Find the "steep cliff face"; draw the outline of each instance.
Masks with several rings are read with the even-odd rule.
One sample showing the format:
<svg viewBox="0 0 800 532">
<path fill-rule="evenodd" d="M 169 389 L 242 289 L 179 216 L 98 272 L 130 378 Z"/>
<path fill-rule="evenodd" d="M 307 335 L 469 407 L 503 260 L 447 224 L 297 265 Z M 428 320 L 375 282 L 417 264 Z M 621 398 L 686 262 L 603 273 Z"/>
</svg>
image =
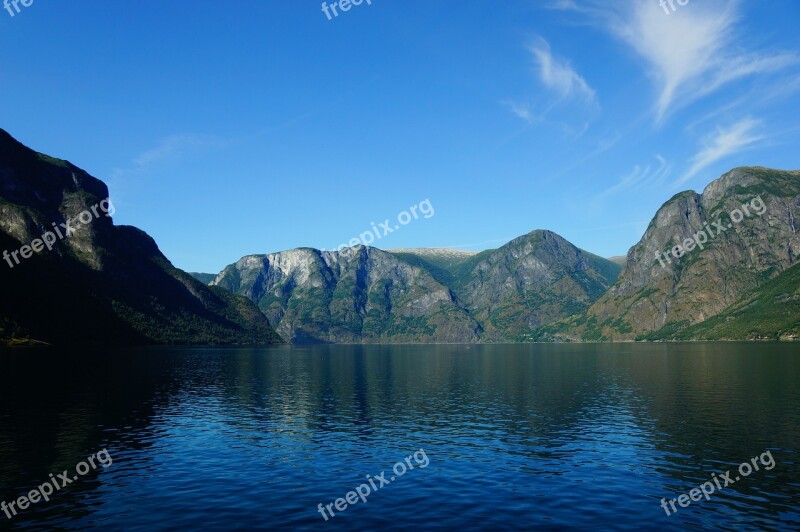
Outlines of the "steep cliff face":
<svg viewBox="0 0 800 532">
<path fill-rule="evenodd" d="M 306 248 L 259 256 L 249 256 L 226 268 L 212 284 L 246 296 L 258 304 L 283 337 L 297 343 L 324 342 L 472 342 L 477 340 L 481 327 L 456 303 L 453 293 L 423 269 L 404 262 L 391 254 L 374 248 L 360 246 L 344 252 L 325 252 Z"/>
<path fill-rule="evenodd" d="M 446 253 L 442 250 L 397 250 L 392 253 L 362 246 L 343 253 L 301 249 L 261 256 L 246 257 L 225 269 L 212 284 L 223 287 L 257 302 L 281 335 L 296 342 L 442 342 L 517 341 L 527 339 L 537 327 L 585 309 L 604 292 L 617 275 L 619 266 L 577 249 L 559 236 L 547 231 L 537 231 L 518 239 L 497 250 L 481 253 Z"/>
<path fill-rule="evenodd" d="M 698 324 L 684 329 L 671 331 L 656 331 L 649 338 L 668 340 L 800 340 L 800 264 L 796 264 L 751 292 L 715 316 Z"/>
<path fill-rule="evenodd" d="M 678 194 L 661 207 L 640 241 L 628 253 L 625 267 L 616 284 L 581 317 L 562 329 L 565 336 L 577 339 L 631 339 L 647 336 L 651 338 L 668 337 L 676 332 L 714 316 L 796 263 L 800 241 L 798 219 L 800 215 L 800 172 L 781 171 L 755 167 L 735 169 L 708 185 L 702 194 L 687 192 Z"/>
<path fill-rule="evenodd" d="M 5 251 L 0 267 L 0 339 L 7 341 L 34 340 L 63 345 L 77 344 L 210 343 L 273 343 L 281 341 L 265 318 L 250 301 L 218 289 L 211 289 L 171 265 L 151 238 L 137 228 L 113 225 L 113 209 L 105 184 L 69 163 L 31 151 L 0 129 L 0 249 Z"/>
</svg>

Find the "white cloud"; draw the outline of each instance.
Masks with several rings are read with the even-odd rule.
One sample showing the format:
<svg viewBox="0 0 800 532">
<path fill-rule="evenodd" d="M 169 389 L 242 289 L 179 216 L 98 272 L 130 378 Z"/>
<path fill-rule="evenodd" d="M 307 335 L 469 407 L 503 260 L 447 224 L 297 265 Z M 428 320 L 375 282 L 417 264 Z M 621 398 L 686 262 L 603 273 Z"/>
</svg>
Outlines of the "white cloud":
<svg viewBox="0 0 800 532">
<path fill-rule="evenodd" d="M 530 106 L 509 100 L 506 100 L 500 103 L 502 103 L 508 106 L 511 112 L 518 117 L 530 123 L 534 121 L 529 107 Z"/>
<path fill-rule="evenodd" d="M 583 135 L 589 129 L 589 123 L 586 118 L 586 109 L 588 105 L 593 111 L 598 109 L 596 94 L 594 90 L 578 72 L 564 59 L 554 55 L 548 42 L 538 37 L 528 48 L 534 62 L 534 70 L 537 78 L 545 90 L 545 94 L 534 99 L 530 98 L 524 102 L 513 100 L 504 100 L 500 103 L 508 107 L 513 114 L 529 124 L 539 123 L 552 125 L 562 130 L 564 134 L 574 139 Z M 548 117 L 556 108 L 569 101 L 580 105 L 580 109 L 564 109 L 559 112 L 559 118 L 552 120 Z"/>
<path fill-rule="evenodd" d="M 540 38 L 529 47 L 537 66 L 539 78 L 543 85 L 556 94 L 559 101 L 575 98 L 591 103 L 596 101 L 596 93 L 589 85 L 581 75 L 577 73 L 567 61 L 553 56 L 548 42 Z"/>
<path fill-rule="evenodd" d="M 612 0 L 585 0 L 580 3 L 563 0 L 550 5 L 550 8 L 581 13 L 634 50 L 636 54 L 646 62 L 649 74 L 659 91 L 654 105 L 657 124 L 662 121 L 670 110 L 685 106 L 735 80 L 757 74 L 777 71 L 797 62 L 796 54 L 782 53 L 771 54 L 743 50 L 738 44 L 734 30 L 739 20 L 739 0 L 705 0 L 680 7 L 676 12 L 667 15 L 656 1 Z"/>
<path fill-rule="evenodd" d="M 762 121 L 748 117 L 727 128 L 720 128 L 706 139 L 705 147 L 692 158 L 692 166 L 674 183 L 675 187 L 679 186 L 696 176 L 700 172 L 712 164 L 731 154 L 746 148 L 765 138 L 763 134 L 755 132 L 763 126 Z"/>
<path fill-rule="evenodd" d="M 658 166 L 654 166 L 650 164 L 643 167 L 639 165 L 635 165 L 632 172 L 622 178 L 613 186 L 603 191 L 595 196 L 593 200 L 598 200 L 621 191 L 632 188 L 640 188 L 646 185 L 657 185 L 663 182 L 670 172 L 672 167 L 661 155 L 656 154 L 654 157 L 659 162 Z"/>
</svg>

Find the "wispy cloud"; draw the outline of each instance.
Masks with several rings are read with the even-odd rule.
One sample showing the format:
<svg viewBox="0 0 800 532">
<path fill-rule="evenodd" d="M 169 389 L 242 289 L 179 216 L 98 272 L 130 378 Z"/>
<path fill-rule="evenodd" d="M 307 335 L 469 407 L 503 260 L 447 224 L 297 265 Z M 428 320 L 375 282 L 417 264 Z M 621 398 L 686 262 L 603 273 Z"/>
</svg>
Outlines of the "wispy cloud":
<svg viewBox="0 0 800 532">
<path fill-rule="evenodd" d="M 596 93 L 585 80 L 566 60 L 555 57 L 548 42 L 540 38 L 530 45 L 529 49 L 534 58 L 541 83 L 556 95 L 559 102 L 574 98 L 590 103 L 596 103 Z"/>
<path fill-rule="evenodd" d="M 596 195 L 592 200 L 596 201 L 627 189 L 636 188 L 640 188 L 646 185 L 652 186 L 662 184 L 671 171 L 672 167 L 661 155 L 656 154 L 654 157 L 658 161 L 658 165 L 649 164 L 644 166 L 639 165 L 635 165 L 632 171 L 619 180 L 616 184 Z"/>
<path fill-rule="evenodd" d="M 717 131 L 707 137 L 705 143 L 705 147 L 692 158 L 692 165 L 673 185 L 677 187 L 690 180 L 707 167 L 729 155 L 749 147 L 766 137 L 762 134 L 756 132 L 763 126 L 763 121 L 748 117 L 726 128 L 718 128 Z"/>
<path fill-rule="evenodd" d="M 762 109 L 791 96 L 800 91 L 800 75 L 782 77 L 770 86 L 759 85 L 752 88 L 741 96 L 730 102 L 702 116 L 688 125 L 685 130 L 690 133 L 702 124 L 714 118 L 729 116 L 733 110 L 743 115 L 739 108 L 745 107 L 751 111 Z"/>
<path fill-rule="evenodd" d="M 141 172 L 152 166 L 162 162 L 176 158 L 188 153 L 224 145 L 226 141 L 218 137 L 209 135 L 187 134 L 175 134 L 162 139 L 154 146 L 146 150 L 134 158 L 128 167 L 114 169 L 111 174 L 111 178 L 120 178 Z"/>
<path fill-rule="evenodd" d="M 220 142 L 217 138 L 208 136 L 188 135 L 172 135 L 164 139 L 155 147 L 144 152 L 135 159 L 135 163 L 140 166 L 143 166 L 167 159 L 190 150 L 207 147 Z"/>
<path fill-rule="evenodd" d="M 539 82 L 548 95 L 544 98 L 537 98 L 537 104 L 535 105 L 514 100 L 502 100 L 502 104 L 508 107 L 513 114 L 530 124 L 538 122 L 545 123 L 549 114 L 559 105 L 570 102 L 597 107 L 597 99 L 596 92 L 566 59 L 554 55 L 548 42 L 540 37 L 534 40 L 528 47 L 533 60 L 534 71 Z M 573 127 L 560 122 L 559 126 L 570 136 L 580 136 L 589 126 L 584 120 L 580 127 Z"/>
<path fill-rule="evenodd" d="M 551 4 L 549 8 L 577 12 L 582 14 L 631 48 L 647 65 L 648 72 L 656 85 L 658 93 L 654 106 L 657 123 L 661 123 L 670 111 L 687 105 L 733 81 L 752 75 L 777 71 L 795 63 L 799 60 L 795 54 L 747 51 L 740 46 L 735 31 L 739 18 L 739 0 L 706 0 L 694 3 L 668 16 L 656 1 L 610 0 L 585 0 L 581 2 L 562 0 Z"/>
<path fill-rule="evenodd" d="M 582 156 L 575 158 L 571 158 L 572 163 L 564 166 L 557 172 L 549 177 L 549 180 L 553 180 L 573 171 L 583 165 L 590 160 L 613 148 L 623 137 L 619 131 L 615 131 L 614 135 L 603 138 L 596 142 L 594 149 Z M 587 175 L 583 180 L 576 182 L 574 186 L 579 187 L 583 186 L 584 182 L 590 179 Z"/>
<path fill-rule="evenodd" d="M 534 122 L 529 105 L 523 104 L 509 100 L 505 100 L 501 102 L 501 103 L 507 106 L 513 114 L 527 122 L 531 123 Z"/>
<path fill-rule="evenodd" d="M 622 134 L 618 131 L 616 131 L 613 137 L 604 138 L 598 141 L 597 146 L 589 155 L 590 158 L 593 157 L 610 149 L 619 142 L 622 138 Z"/>
</svg>

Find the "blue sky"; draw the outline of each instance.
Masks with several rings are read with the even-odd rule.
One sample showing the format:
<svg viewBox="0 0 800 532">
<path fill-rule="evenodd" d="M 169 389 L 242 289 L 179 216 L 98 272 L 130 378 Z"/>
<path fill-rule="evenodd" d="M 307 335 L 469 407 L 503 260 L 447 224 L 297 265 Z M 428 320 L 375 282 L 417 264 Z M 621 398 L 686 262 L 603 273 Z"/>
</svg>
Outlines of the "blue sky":
<svg viewBox="0 0 800 532">
<path fill-rule="evenodd" d="M 552 229 L 580 247 L 604 256 L 623 254 L 638 241 L 657 208 L 680 190 L 699 190 L 733 167 L 749 164 L 799 170 L 800 136 L 800 3 L 795 0 L 741 1 L 691 0 L 667 14 L 656 0 L 371 1 L 328 20 L 317 1 L 169 0 L 55 2 L 36 0 L 13 16 L 0 9 L 0 126 L 32 148 L 70 161 L 109 183 L 116 209 L 115 222 L 140 227 L 152 235 L 175 265 L 186 270 L 216 272 L 245 255 L 306 246 L 332 248 L 428 198 L 436 215 L 414 221 L 376 243 L 382 248 L 455 246 L 476 251 L 497 246 L 537 228 Z"/>
</svg>

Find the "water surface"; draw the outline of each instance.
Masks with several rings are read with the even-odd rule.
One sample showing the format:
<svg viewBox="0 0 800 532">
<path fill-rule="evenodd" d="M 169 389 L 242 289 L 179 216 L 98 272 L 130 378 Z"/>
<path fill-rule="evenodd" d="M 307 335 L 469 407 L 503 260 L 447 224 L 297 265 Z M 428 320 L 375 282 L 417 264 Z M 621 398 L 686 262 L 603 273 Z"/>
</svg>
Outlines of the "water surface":
<svg viewBox="0 0 800 532">
<path fill-rule="evenodd" d="M 104 448 L 114 460 L 109 468 L 99 468 L 9 520 L 0 512 L 0 527 L 86 529 L 281 529 L 354 530 L 457 529 L 464 530 L 640 528 L 798 529 L 800 484 L 800 349 L 794 344 L 719 344 L 468 346 L 328 346 L 257 349 L 166 348 L 100 351 L 13 350 L 0 352 L 0 500 L 11 501 Z M 667 517 L 660 498 L 673 498 L 769 450 L 775 464 Z M 394 464 L 422 449 L 429 464 L 416 467 L 325 522 L 317 504 L 329 505 L 385 470 L 388 481 Z"/>
</svg>

